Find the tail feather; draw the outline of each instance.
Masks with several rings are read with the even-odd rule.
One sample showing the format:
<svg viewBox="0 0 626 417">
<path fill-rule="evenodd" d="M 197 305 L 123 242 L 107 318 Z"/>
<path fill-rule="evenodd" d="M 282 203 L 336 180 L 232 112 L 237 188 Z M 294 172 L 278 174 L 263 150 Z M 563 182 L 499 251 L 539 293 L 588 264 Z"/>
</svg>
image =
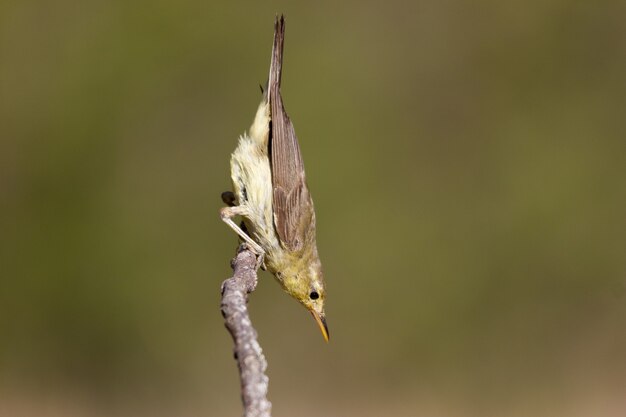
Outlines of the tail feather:
<svg viewBox="0 0 626 417">
<path fill-rule="evenodd" d="M 275 26 L 273 46 L 267 92 L 280 88 L 282 68 L 285 27 L 284 17 L 282 14 L 279 19 L 278 16 L 275 21 Z"/>
<path fill-rule="evenodd" d="M 270 133 L 271 112 L 270 107 L 275 107 L 277 113 L 283 114 L 282 102 L 279 94 L 281 78 L 285 27 L 284 18 L 281 14 L 280 19 L 277 15 L 275 22 L 275 26 L 274 37 L 268 83 L 265 90 L 261 87 L 263 94 L 263 99 L 258 109 L 253 123 L 249 131 L 249 136 L 260 146 L 267 149 L 270 139 L 271 131 Z M 270 101 L 275 102 L 270 105 Z"/>
</svg>

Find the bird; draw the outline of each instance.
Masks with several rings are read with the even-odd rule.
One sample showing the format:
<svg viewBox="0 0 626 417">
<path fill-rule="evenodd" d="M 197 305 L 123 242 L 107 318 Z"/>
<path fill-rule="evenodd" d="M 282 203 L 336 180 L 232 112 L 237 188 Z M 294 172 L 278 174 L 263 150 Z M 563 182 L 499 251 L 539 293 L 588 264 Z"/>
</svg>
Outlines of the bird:
<svg viewBox="0 0 626 417">
<path fill-rule="evenodd" d="M 313 201 L 307 185 L 302 155 L 293 125 L 284 107 L 280 89 L 282 72 L 285 26 L 284 16 L 276 17 L 269 75 L 266 88 L 261 88 L 263 95 L 252 124 L 248 131 L 239 137 L 238 145 L 232 154 L 230 163 L 233 191 L 222 192 L 222 200 L 228 205 L 220 209 L 220 218 L 232 229 L 258 257 L 258 265 L 272 273 L 285 292 L 295 299 L 311 313 L 318 325 L 324 339 L 328 343 L 329 335 L 325 312 L 326 291 L 324 278 L 316 240 L 316 219 Z M 240 215 L 243 221 L 240 226 L 232 219 Z"/>
</svg>

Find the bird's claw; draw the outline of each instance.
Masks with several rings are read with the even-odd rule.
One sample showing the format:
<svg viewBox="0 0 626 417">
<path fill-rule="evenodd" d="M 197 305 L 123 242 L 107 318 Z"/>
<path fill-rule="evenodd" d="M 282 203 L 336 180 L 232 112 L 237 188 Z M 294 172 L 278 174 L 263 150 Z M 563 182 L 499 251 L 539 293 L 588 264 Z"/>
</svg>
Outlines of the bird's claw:
<svg viewBox="0 0 626 417">
<path fill-rule="evenodd" d="M 244 242 L 240 244 L 239 251 L 244 250 L 246 249 L 251 251 L 256 257 L 255 270 L 258 270 L 260 268 L 265 271 L 266 269 L 266 264 L 264 263 L 265 257 L 265 253 L 263 250 L 259 250 L 253 246 L 245 242 Z"/>
</svg>

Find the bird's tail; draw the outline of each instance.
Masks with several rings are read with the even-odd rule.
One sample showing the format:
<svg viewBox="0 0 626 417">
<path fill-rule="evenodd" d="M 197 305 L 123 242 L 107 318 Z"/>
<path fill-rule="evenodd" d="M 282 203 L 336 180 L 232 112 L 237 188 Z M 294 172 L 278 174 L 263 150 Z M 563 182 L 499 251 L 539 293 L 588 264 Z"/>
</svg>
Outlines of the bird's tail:
<svg viewBox="0 0 626 417">
<path fill-rule="evenodd" d="M 266 94 L 269 96 L 271 91 L 279 91 L 281 80 L 283 53 L 285 28 L 284 16 L 282 14 L 279 19 L 277 15 L 275 22 L 275 27 L 273 45 L 268 83 Z"/>
<path fill-rule="evenodd" d="M 249 135 L 257 144 L 263 148 L 267 147 L 270 134 L 269 130 L 270 128 L 271 113 L 275 111 L 277 115 L 277 123 L 283 122 L 283 118 L 278 119 L 284 112 L 280 95 L 280 86 L 282 69 L 283 51 L 285 29 L 284 16 L 276 17 L 274 37 L 269 75 L 266 88 L 263 94 L 263 99 L 258 109 L 253 123 L 249 131 Z"/>
</svg>

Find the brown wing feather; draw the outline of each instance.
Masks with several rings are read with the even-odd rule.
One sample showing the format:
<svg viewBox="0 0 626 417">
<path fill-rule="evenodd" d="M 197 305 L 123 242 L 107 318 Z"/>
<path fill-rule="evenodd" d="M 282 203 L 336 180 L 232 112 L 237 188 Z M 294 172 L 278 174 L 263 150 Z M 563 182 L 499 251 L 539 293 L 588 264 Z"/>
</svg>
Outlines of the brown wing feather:
<svg viewBox="0 0 626 417">
<path fill-rule="evenodd" d="M 270 148 L 273 190 L 273 206 L 275 227 L 281 242 L 285 248 L 294 251 L 300 250 L 304 244 L 311 220 L 313 208 L 311 198 L 306 185 L 303 161 L 294 128 L 284 108 L 280 91 L 284 37 L 284 20 L 282 16 L 276 21 L 275 28 L 274 41 L 268 86 L 271 112 Z"/>
</svg>

